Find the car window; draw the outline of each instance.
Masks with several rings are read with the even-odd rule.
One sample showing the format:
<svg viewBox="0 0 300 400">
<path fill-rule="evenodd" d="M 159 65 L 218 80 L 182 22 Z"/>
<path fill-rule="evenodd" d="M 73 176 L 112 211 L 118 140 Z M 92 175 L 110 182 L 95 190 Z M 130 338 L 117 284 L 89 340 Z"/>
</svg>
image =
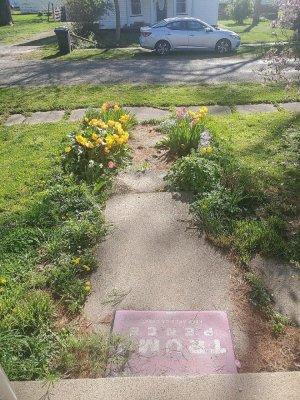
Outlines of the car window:
<svg viewBox="0 0 300 400">
<path fill-rule="evenodd" d="M 175 30 L 185 30 L 185 22 L 183 21 L 176 21 L 169 23 L 167 26 L 168 29 Z"/>
<path fill-rule="evenodd" d="M 194 31 L 200 31 L 205 29 L 205 26 L 200 23 L 201 22 L 193 21 L 187 21 L 187 30 Z"/>
<path fill-rule="evenodd" d="M 156 23 L 157 24 L 152 25 L 152 28 L 157 28 L 165 26 L 167 22 L 165 21 L 167 20 L 162 20 Z"/>
</svg>

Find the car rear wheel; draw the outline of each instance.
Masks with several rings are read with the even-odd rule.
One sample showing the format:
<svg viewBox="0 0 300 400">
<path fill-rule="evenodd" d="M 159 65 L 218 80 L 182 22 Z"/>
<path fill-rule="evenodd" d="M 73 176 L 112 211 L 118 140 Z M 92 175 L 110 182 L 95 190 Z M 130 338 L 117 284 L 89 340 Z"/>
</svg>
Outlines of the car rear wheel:
<svg viewBox="0 0 300 400">
<path fill-rule="evenodd" d="M 165 55 L 169 53 L 170 51 L 170 44 L 166 41 L 162 40 L 158 42 L 155 47 L 155 50 L 158 55 Z"/>
<path fill-rule="evenodd" d="M 231 52 L 232 48 L 231 46 L 231 42 L 227 39 L 222 39 L 218 41 L 215 48 L 216 52 L 220 54 L 226 54 L 230 52 Z"/>
</svg>

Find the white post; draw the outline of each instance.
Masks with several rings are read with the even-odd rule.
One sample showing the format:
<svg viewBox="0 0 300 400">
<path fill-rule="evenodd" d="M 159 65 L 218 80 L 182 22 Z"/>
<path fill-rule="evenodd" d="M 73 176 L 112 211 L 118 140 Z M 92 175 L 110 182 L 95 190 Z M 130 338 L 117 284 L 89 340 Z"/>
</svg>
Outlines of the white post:
<svg viewBox="0 0 300 400">
<path fill-rule="evenodd" d="M 17 400 L 17 398 L 12 389 L 8 379 L 5 374 L 3 370 L 0 365 L 0 400 Z"/>
</svg>

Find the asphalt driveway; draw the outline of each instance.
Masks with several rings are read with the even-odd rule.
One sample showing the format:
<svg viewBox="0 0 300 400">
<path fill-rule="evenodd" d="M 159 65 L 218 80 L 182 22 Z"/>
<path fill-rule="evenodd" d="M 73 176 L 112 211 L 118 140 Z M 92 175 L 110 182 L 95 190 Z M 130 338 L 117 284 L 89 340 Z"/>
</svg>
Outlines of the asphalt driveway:
<svg viewBox="0 0 300 400">
<path fill-rule="evenodd" d="M 79 62 L 71 61 L 33 61 L 17 60 L 13 58 L 1 58 L 0 63 L 0 86 L 21 86 L 54 85 L 90 83 L 94 84 L 127 82 L 136 83 L 154 82 L 169 83 L 208 83 L 231 82 L 244 82 L 263 81 L 263 77 L 256 72 L 263 66 L 262 60 L 235 58 L 195 60 L 189 60 L 188 57 L 172 59 L 164 58 L 156 58 L 149 60 L 83 61 Z"/>
</svg>

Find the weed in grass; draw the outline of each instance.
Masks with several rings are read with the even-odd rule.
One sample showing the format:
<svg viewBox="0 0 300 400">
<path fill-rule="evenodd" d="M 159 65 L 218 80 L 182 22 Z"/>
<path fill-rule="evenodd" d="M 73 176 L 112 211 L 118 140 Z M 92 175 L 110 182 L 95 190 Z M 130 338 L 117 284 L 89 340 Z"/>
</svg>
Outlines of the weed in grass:
<svg viewBox="0 0 300 400">
<path fill-rule="evenodd" d="M 258 275 L 252 272 L 249 272 L 245 274 L 246 279 L 251 287 L 250 299 L 253 304 L 261 309 L 267 316 L 272 322 L 272 326 L 273 332 L 277 335 L 283 333 L 286 327 L 287 326 L 292 324 L 291 320 L 284 316 L 274 309 L 273 304 L 272 298 L 262 280 Z"/>
<path fill-rule="evenodd" d="M 132 350 L 132 343 L 127 339 L 114 335 L 108 336 L 94 335 L 77 337 L 71 336 L 65 340 L 62 351 L 55 361 L 57 372 L 65 378 L 73 377 L 74 378 L 94 378 L 103 377 L 106 372 L 107 366 L 115 371 L 121 372 L 124 368 L 128 359 L 129 355 Z"/>
</svg>

